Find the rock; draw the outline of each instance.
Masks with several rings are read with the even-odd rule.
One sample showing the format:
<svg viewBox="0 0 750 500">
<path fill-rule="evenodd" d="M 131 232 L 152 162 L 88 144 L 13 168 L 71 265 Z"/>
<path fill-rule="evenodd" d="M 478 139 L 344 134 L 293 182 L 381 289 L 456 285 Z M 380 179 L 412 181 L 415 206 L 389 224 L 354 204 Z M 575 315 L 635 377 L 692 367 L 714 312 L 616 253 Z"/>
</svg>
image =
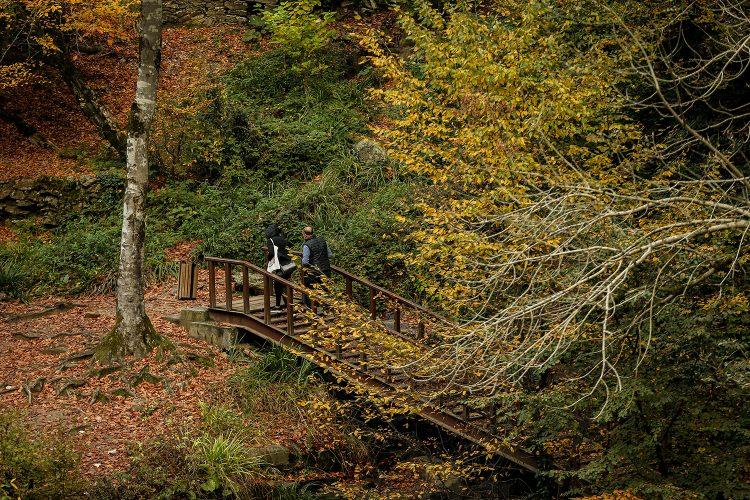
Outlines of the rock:
<svg viewBox="0 0 750 500">
<path fill-rule="evenodd" d="M 386 151 L 377 143 L 369 139 L 362 139 L 353 146 L 353 153 L 355 157 L 364 163 L 370 164 L 371 163 L 377 163 L 387 161 L 388 157 Z"/>
<path fill-rule="evenodd" d="M 163 316 L 162 319 L 168 322 L 173 324 L 180 325 L 181 323 L 181 318 L 178 316 Z"/>
<path fill-rule="evenodd" d="M 238 329 L 234 327 L 227 327 L 218 325 L 212 322 L 200 322 L 191 322 L 188 327 L 188 333 L 191 337 L 203 340 L 212 344 L 222 349 L 231 349 L 238 343 L 239 335 Z"/>
<path fill-rule="evenodd" d="M 289 465 L 289 451 L 286 447 L 279 445 L 269 445 L 257 448 L 252 448 L 249 450 L 251 455 L 262 460 L 264 465 L 278 466 Z"/>
<path fill-rule="evenodd" d="M 97 179 L 95 176 L 91 176 L 87 175 L 88 176 L 82 176 L 79 180 L 80 184 L 85 188 L 89 188 L 95 185 L 97 181 Z"/>
<path fill-rule="evenodd" d="M 180 321 L 183 326 L 188 327 L 189 324 L 195 322 L 205 322 L 210 320 L 209 315 L 208 309 L 204 307 L 197 307 L 193 308 L 189 308 L 183 309 L 180 313 Z"/>
</svg>

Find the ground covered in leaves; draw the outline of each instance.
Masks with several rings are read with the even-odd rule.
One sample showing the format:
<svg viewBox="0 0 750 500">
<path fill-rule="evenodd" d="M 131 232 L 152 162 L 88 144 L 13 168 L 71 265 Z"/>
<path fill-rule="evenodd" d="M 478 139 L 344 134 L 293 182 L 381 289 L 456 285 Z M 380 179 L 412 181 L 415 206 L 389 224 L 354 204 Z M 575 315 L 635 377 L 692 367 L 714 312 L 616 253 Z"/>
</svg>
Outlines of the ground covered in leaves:
<svg viewBox="0 0 750 500">
<path fill-rule="evenodd" d="M 173 352 L 154 352 L 146 359 L 126 364 L 100 364 L 93 361 L 93 350 L 99 339 L 114 326 L 114 296 L 101 295 L 66 298 L 55 297 L 28 303 L 0 303 L 0 350 L 3 354 L 0 366 L 0 407 L 24 410 L 41 430 L 65 430 L 82 457 L 81 468 L 84 473 L 94 473 L 99 469 L 121 469 L 126 463 L 126 446 L 135 442 L 146 442 L 172 430 L 174 426 L 199 419 L 199 402 L 220 399 L 227 386 L 223 382 L 234 371 L 227 358 L 214 347 L 188 337 L 186 330 L 164 319 L 179 312 L 187 304 L 174 299 L 173 282 L 148 288 L 147 309 L 157 331 L 176 344 Z M 67 310 L 53 310 L 62 303 Z M 44 316 L 32 317 L 46 311 Z"/>
</svg>

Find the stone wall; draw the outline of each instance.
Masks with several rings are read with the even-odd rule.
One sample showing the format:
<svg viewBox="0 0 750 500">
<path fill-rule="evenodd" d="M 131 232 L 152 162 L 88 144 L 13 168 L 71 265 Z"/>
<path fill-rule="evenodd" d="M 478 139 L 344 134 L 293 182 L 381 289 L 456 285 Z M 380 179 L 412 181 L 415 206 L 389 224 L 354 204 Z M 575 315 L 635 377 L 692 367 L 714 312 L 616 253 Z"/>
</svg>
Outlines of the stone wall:
<svg viewBox="0 0 750 500">
<path fill-rule="evenodd" d="M 192 0 L 164 0 L 165 23 L 169 25 L 189 25 L 210 26 L 220 24 L 246 24 L 249 18 L 265 6 L 275 4 L 276 0 Z"/>
<path fill-rule="evenodd" d="M 79 212 L 83 210 L 91 210 L 94 204 L 101 202 L 103 196 L 110 198 L 120 198 L 124 182 L 117 177 L 112 181 L 102 181 L 102 177 L 84 176 L 77 178 L 56 178 L 44 177 L 36 179 L 20 179 L 0 182 L 0 223 L 5 219 L 21 219 L 32 216 L 40 216 L 42 224 L 48 227 L 53 227 L 57 225 L 72 211 Z"/>
</svg>

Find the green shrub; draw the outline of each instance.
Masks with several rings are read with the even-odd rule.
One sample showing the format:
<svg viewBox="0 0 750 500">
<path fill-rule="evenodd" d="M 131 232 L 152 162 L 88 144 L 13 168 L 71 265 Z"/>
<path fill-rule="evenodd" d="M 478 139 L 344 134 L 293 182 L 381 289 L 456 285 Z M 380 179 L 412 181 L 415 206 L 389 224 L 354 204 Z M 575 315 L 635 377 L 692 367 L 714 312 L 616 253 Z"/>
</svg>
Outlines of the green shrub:
<svg viewBox="0 0 750 500">
<path fill-rule="evenodd" d="M 8 255 L 4 257 L 0 252 L 0 292 L 12 298 L 21 299 L 25 297 L 28 286 L 28 277 L 25 273 L 22 264 L 16 255 Z"/>
<path fill-rule="evenodd" d="M 292 46 L 275 49 L 239 64 L 226 76 L 224 89 L 215 97 L 212 105 L 202 115 L 202 129 L 207 131 L 194 165 L 194 171 L 200 175 L 221 173 L 227 182 L 243 182 L 252 177 L 263 180 L 294 178 L 308 179 L 318 174 L 331 162 L 348 154 L 354 134 L 364 133 L 368 115 L 365 100 L 367 89 L 372 83 L 371 77 L 349 78 L 350 74 L 356 71 L 354 54 L 342 44 L 331 42 L 312 59 L 318 69 L 313 75 L 295 70 L 295 56 L 290 53 Z"/>
<path fill-rule="evenodd" d="M 194 466 L 205 474 L 206 479 L 200 487 L 207 492 L 219 492 L 226 496 L 230 494 L 238 496 L 242 490 L 242 485 L 249 477 L 259 475 L 259 467 L 262 463 L 261 458 L 251 453 L 245 445 L 241 437 L 236 435 L 221 435 L 217 436 L 201 435 L 193 443 L 190 458 Z"/>
<path fill-rule="evenodd" d="M 320 0 L 300 0 L 294 2 L 288 1 L 280 3 L 277 7 L 265 10 L 261 17 L 264 27 L 270 34 L 270 43 L 282 48 L 293 62 L 292 69 L 303 75 L 313 75 L 327 68 L 322 62 L 321 51 L 328 47 L 336 33 L 331 27 L 335 14 L 331 12 L 313 12 L 322 5 Z"/>
<path fill-rule="evenodd" d="M 72 498 L 82 494 L 84 482 L 77 473 L 78 457 L 61 437 L 40 437 L 32 438 L 32 432 L 26 424 L 24 415 L 5 409 L 0 414 L 0 498 Z"/>
<path fill-rule="evenodd" d="M 214 404 L 200 403 L 202 421 L 202 425 L 206 433 L 213 436 L 222 435 L 240 435 L 244 437 L 249 437 L 251 428 L 245 425 L 241 414 L 228 406 L 220 404 Z"/>
</svg>

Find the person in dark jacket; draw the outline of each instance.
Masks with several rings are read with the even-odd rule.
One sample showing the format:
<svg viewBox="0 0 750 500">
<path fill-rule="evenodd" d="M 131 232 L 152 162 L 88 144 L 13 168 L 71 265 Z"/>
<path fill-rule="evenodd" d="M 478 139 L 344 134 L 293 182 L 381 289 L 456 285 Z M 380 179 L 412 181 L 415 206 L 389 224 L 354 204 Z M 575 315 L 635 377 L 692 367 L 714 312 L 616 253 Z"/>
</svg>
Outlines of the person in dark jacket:
<svg viewBox="0 0 750 500">
<path fill-rule="evenodd" d="M 304 282 L 305 286 L 310 287 L 323 283 L 323 276 L 330 277 L 331 273 L 330 258 L 332 257 L 332 253 L 326 241 L 321 237 L 314 235 L 313 228 L 308 226 L 303 229 L 302 235 L 305 241 L 302 248 L 302 264 L 304 271 Z M 303 304 L 310 308 L 311 302 L 308 295 L 303 295 Z"/>
<path fill-rule="evenodd" d="M 278 227 L 274 224 L 270 224 L 266 229 L 265 233 L 267 238 L 266 254 L 267 258 L 267 269 L 288 281 L 291 277 L 296 267 L 288 253 L 287 242 Z M 274 309 L 280 310 L 286 303 L 285 298 L 282 306 L 283 294 L 285 287 L 280 281 L 273 280 L 274 284 L 275 300 L 275 305 Z"/>
</svg>

